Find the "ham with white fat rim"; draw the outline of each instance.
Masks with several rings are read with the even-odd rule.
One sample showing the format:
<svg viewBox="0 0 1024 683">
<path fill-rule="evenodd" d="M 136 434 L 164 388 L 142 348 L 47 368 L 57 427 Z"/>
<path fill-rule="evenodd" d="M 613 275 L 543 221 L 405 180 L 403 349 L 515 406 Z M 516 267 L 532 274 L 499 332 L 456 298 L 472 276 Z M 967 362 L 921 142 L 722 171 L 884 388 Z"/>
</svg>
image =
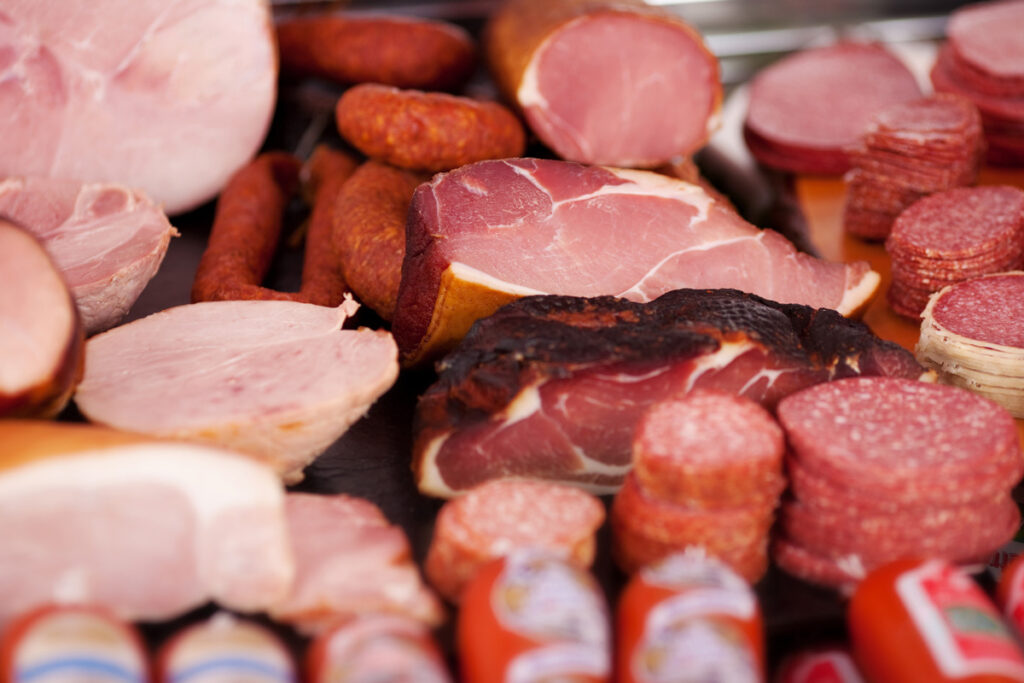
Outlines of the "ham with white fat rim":
<svg viewBox="0 0 1024 683">
<path fill-rule="evenodd" d="M 243 611 L 261 611 L 283 597 L 293 582 L 294 564 L 288 541 L 282 484 L 270 469 L 240 455 L 202 445 L 146 439 L 94 426 L 32 421 L 0 420 L 0 542 L 0 624 L 32 607 L 51 602 L 90 602 L 103 604 L 125 619 L 160 620 L 176 616 L 214 599 L 227 608 Z"/>
<path fill-rule="evenodd" d="M 358 308 L 350 299 L 338 309 L 288 301 L 231 301 L 198 303 L 168 309 L 93 337 L 86 344 L 86 372 L 74 399 L 87 419 L 129 431 L 164 437 L 191 439 L 224 446 L 265 459 L 289 482 L 301 480 L 303 468 L 345 432 L 398 377 L 397 347 L 387 331 L 341 329 L 346 318 Z"/>
<path fill-rule="evenodd" d="M 67 177 L 87 182 L 124 182 L 141 188 L 171 214 L 188 210 L 215 196 L 231 174 L 256 152 L 268 129 L 276 94 L 277 65 L 268 2 L 261 0 L 63 0 L 59 4 L 37 0 L 9 0 L 0 7 L 0 175 Z"/>
<path fill-rule="evenodd" d="M 41 178 L 8 178 L 0 183 L 0 214 L 20 224 L 39 238 L 61 272 L 75 300 L 87 335 L 116 325 L 129 310 L 162 263 L 171 238 L 178 234 L 161 209 L 141 192 L 111 183 L 85 184 L 68 180 Z"/>
<path fill-rule="evenodd" d="M 455 345 L 474 321 L 521 296 L 546 293 L 579 296 L 612 295 L 639 302 L 651 301 L 667 291 L 683 288 L 734 288 L 783 303 L 797 303 L 851 314 L 865 307 L 879 284 L 879 275 L 864 262 L 848 264 L 826 262 L 800 252 L 778 233 L 756 228 L 698 186 L 651 172 L 588 166 L 555 160 L 514 159 L 478 162 L 437 177 L 417 189 L 410 207 L 406 255 L 392 330 L 408 364 L 438 356 Z"/>
</svg>

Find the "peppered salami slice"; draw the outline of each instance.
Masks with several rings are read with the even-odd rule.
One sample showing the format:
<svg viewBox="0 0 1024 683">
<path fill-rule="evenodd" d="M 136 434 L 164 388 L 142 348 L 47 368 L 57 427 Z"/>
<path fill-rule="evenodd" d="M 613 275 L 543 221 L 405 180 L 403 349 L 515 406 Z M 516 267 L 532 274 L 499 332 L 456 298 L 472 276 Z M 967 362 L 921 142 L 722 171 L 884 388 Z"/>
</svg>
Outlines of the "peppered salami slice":
<svg viewBox="0 0 1024 683">
<path fill-rule="evenodd" d="M 425 563 L 426 575 L 435 588 L 451 602 L 458 603 L 463 591 L 481 566 L 514 550 L 527 547 L 541 548 L 586 569 L 592 564 L 596 552 L 595 533 L 605 520 L 605 508 L 598 498 L 578 488 L 550 482 L 512 479 L 497 479 L 478 485 L 462 496 L 446 503 L 439 513 Z"/>
<path fill-rule="evenodd" d="M 749 106 L 744 127 L 745 136 L 753 154 L 763 163 L 794 172 L 809 173 L 842 173 L 850 166 L 844 149 L 853 146 L 876 112 L 888 105 L 920 97 L 921 92 L 912 74 L 900 60 L 877 44 L 840 43 L 832 46 L 807 50 L 784 58 L 760 72 L 751 83 Z"/>
<path fill-rule="evenodd" d="M 770 413 L 750 399 L 725 392 L 698 390 L 675 399 L 655 404 L 639 421 L 633 441 L 633 466 L 639 483 L 652 497 L 697 507 L 716 508 L 726 506 L 774 504 L 786 484 L 782 473 L 783 433 Z"/>
</svg>

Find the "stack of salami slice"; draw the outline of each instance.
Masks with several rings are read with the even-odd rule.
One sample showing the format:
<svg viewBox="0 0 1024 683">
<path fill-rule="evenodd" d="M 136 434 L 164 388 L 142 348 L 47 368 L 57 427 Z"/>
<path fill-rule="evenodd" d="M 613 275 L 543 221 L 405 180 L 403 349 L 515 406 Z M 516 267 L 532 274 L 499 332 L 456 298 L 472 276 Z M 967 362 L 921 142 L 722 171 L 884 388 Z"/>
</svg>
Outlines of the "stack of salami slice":
<svg viewBox="0 0 1024 683">
<path fill-rule="evenodd" d="M 638 424 L 633 447 L 633 472 L 628 475 L 612 506 L 613 553 L 619 566 L 629 574 L 676 551 L 696 545 L 726 563 L 750 582 L 756 582 L 767 569 L 767 540 L 780 494 L 786 485 L 781 466 L 784 448 L 782 429 L 763 407 L 746 398 L 718 391 L 700 390 L 653 405 Z"/>
<path fill-rule="evenodd" d="M 969 389 L 1002 405 L 1016 418 L 1024 418 L 1024 272 L 1017 271 L 990 275 L 956 284 L 942 290 L 932 298 L 924 312 L 916 354 L 922 364 L 936 369 L 942 382 Z"/>
<path fill-rule="evenodd" d="M 948 41 L 942 48 L 931 73 L 931 79 L 937 91 L 956 93 L 971 99 L 980 110 L 988 143 L 988 160 L 997 164 L 1019 166 L 1024 164 L 1024 0 L 1013 0 L 975 4 L 952 13 L 947 29 Z"/>
<path fill-rule="evenodd" d="M 891 106 L 879 112 L 850 154 L 852 169 L 847 175 L 847 200 L 844 212 L 844 228 L 851 234 L 870 240 L 882 240 L 886 238 L 896 217 L 913 202 L 931 193 L 971 184 L 975 181 L 984 151 L 984 139 L 979 111 L 969 100 L 956 95 L 941 94 Z"/>
<path fill-rule="evenodd" d="M 778 415 L 790 447 L 786 462 L 791 494 L 781 503 L 779 531 L 772 550 L 776 563 L 791 574 L 814 583 L 848 589 L 873 568 L 902 557 L 926 555 L 964 564 L 982 562 L 1016 533 L 1021 516 L 1009 493 L 1024 472 L 1015 422 L 1000 405 L 956 387 L 896 378 L 858 377 L 817 385 L 787 397 L 779 404 Z"/>
<path fill-rule="evenodd" d="M 897 218 L 885 246 L 891 260 L 891 284 L 887 294 L 890 306 L 896 313 L 917 321 L 932 294 L 949 285 L 986 274 L 1024 268 L 1024 191 L 1008 186 L 983 186 L 968 188 L 957 188 L 931 195 L 914 203 Z"/>
</svg>

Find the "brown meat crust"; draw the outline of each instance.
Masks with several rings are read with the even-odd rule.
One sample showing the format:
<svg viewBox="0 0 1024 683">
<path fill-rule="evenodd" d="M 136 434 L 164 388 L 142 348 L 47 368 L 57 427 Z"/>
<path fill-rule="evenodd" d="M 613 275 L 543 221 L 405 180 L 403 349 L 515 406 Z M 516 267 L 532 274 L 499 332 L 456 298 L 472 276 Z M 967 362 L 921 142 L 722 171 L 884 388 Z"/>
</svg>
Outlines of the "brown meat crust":
<svg viewBox="0 0 1024 683">
<path fill-rule="evenodd" d="M 517 117 L 501 104 L 443 94 L 401 89 L 373 84 L 352 87 L 341 96 L 336 107 L 336 116 L 339 133 L 352 145 L 368 156 L 401 168 L 435 172 L 449 170 L 472 162 L 521 156 L 525 148 L 525 133 Z"/>
<path fill-rule="evenodd" d="M 414 190 L 428 176 L 393 167 L 373 160 L 363 163 L 343 186 L 337 197 L 333 214 L 332 241 L 345 279 L 357 299 L 387 320 L 392 319 L 397 298 L 405 249 L 405 232 L 406 218 Z"/>
<path fill-rule="evenodd" d="M 456 90 L 468 80 L 476 65 L 476 45 L 468 33 L 459 27 L 445 22 L 415 19 L 374 17 L 349 17 L 335 15 L 293 19 L 281 22 L 276 29 L 282 69 L 288 73 L 317 76 L 345 83 L 380 83 L 406 88 L 419 88 L 435 90 Z"/>
</svg>

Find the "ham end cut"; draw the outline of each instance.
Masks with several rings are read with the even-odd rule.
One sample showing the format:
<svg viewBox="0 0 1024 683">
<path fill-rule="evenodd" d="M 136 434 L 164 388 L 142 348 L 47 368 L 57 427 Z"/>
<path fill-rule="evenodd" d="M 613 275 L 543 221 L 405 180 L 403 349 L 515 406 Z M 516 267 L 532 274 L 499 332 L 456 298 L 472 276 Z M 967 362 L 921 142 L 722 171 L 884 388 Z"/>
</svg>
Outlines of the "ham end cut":
<svg viewBox="0 0 1024 683">
<path fill-rule="evenodd" d="M 699 33 L 676 15 L 653 9 L 638 1 L 508 0 L 496 11 L 486 30 L 486 47 L 492 74 L 508 101 L 516 103 L 533 132 L 561 158 L 574 161 L 632 167 L 653 167 L 698 150 L 717 126 L 722 94 L 717 60 L 705 46 Z"/>
<path fill-rule="evenodd" d="M 145 439 L 94 426 L 8 420 L 0 422 L 0 536 L 0 625 L 22 611 L 53 601 L 104 604 L 122 618 L 133 620 L 167 620 L 212 600 L 237 611 L 262 611 L 284 597 L 292 583 L 295 571 L 284 519 L 284 496 L 281 483 L 270 469 L 237 454 L 203 445 Z"/>
<path fill-rule="evenodd" d="M 58 268 L 35 237 L 0 218 L 0 270 L 3 280 L 0 290 L 0 416 L 25 416 L 52 417 L 63 409 L 82 374 L 84 341 L 80 317 Z"/>
<path fill-rule="evenodd" d="M 171 214 L 183 212 L 213 197 L 231 176 L 260 146 L 268 129 L 276 95 L 277 63 L 268 1 L 264 0 L 118 0 L 98 4 L 87 0 L 67 0 L 56 10 L 52 3 L 35 0 L 12 0 L 0 9 L 0 136 L 0 176 L 41 176 L 71 178 L 86 182 L 123 182 L 138 186 Z"/>
<path fill-rule="evenodd" d="M 83 184 L 76 181 L 41 178 L 8 178 L 0 183 L 0 214 L 19 223 L 40 239 L 67 282 L 81 315 L 86 335 L 102 331 L 120 322 L 161 265 L 171 238 L 178 234 L 161 209 L 141 192 L 111 183 Z"/>
<path fill-rule="evenodd" d="M 845 315 L 862 311 L 879 286 L 879 275 L 865 263 L 829 263 L 800 252 L 778 233 L 756 228 L 698 186 L 651 172 L 588 166 L 555 160 L 511 159 L 484 161 L 439 176 L 416 190 L 408 217 L 406 254 L 392 329 L 407 365 L 433 359 L 454 346 L 475 320 L 526 294 L 554 294 L 589 297 L 607 294 L 643 303 L 678 288 L 731 288 L 749 292 L 774 301 L 835 309 Z"/>
<path fill-rule="evenodd" d="M 411 554 L 409 543 L 402 529 L 390 523 L 377 506 L 366 500 L 341 494 L 330 496 L 291 492 L 286 499 L 286 511 L 297 568 L 296 580 L 288 596 L 268 610 L 275 620 L 290 623 L 306 633 L 316 633 L 343 619 L 366 614 L 392 614 L 404 616 L 430 626 L 439 625 L 445 616 L 437 597 L 424 585 Z"/>
<path fill-rule="evenodd" d="M 814 384 L 847 376 L 874 375 L 919 378 L 923 371 L 908 350 L 874 336 L 864 324 L 844 318 L 832 310 L 780 304 L 734 290 L 675 290 L 645 305 L 605 296 L 591 299 L 559 296 L 526 297 L 477 323 L 458 349 L 438 364 L 439 378 L 418 401 L 414 422 L 414 469 L 421 492 L 447 498 L 494 477 L 530 477 L 561 481 L 605 493 L 615 491 L 630 468 L 635 425 L 651 404 L 699 387 L 742 394 L 770 408 L 785 395 Z"/>
<path fill-rule="evenodd" d="M 206 442 L 249 453 L 268 461 L 289 483 L 301 480 L 303 468 L 346 431 L 398 377 L 397 348 L 389 332 L 341 329 L 344 321 L 357 307 L 349 300 L 337 309 L 287 301 L 231 301 L 198 303 L 172 308 L 95 336 L 86 343 L 86 373 L 74 399 L 86 418 L 127 431 Z"/>
</svg>

